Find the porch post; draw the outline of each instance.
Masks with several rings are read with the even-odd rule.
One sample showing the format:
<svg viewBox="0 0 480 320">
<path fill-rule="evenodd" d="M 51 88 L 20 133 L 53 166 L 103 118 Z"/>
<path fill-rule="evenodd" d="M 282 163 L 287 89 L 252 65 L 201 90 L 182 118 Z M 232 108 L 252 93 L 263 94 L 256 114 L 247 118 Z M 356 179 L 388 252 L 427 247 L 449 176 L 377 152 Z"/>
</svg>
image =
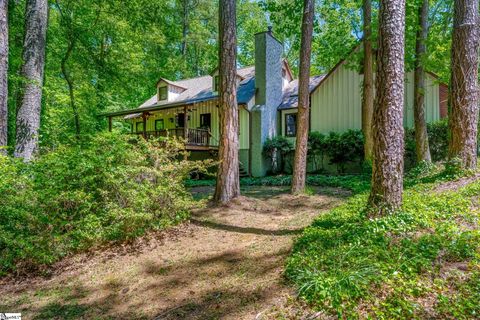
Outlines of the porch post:
<svg viewBox="0 0 480 320">
<path fill-rule="evenodd" d="M 144 112 L 142 113 L 143 125 L 143 135 L 146 140 L 147 138 L 147 132 L 146 127 L 147 123 L 146 119 L 147 117 L 146 112 Z"/>
<path fill-rule="evenodd" d="M 112 117 L 110 117 L 112 116 L 108 117 L 108 126 L 109 132 L 112 132 Z"/>
<path fill-rule="evenodd" d="M 188 135 L 188 107 L 186 104 L 184 107 L 184 138 L 186 143 L 187 143 Z"/>
</svg>

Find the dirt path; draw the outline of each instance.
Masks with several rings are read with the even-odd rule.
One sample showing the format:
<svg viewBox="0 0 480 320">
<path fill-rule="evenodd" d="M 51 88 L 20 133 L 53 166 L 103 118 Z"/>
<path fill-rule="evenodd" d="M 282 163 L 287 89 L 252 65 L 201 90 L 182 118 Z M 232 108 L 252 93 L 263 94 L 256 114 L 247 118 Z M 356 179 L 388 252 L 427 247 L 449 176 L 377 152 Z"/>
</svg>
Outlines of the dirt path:
<svg viewBox="0 0 480 320">
<path fill-rule="evenodd" d="M 229 207 L 197 210 L 192 217 L 191 222 L 162 233 L 142 238 L 134 244 L 103 250 L 87 255 L 79 255 L 59 263 L 49 278 L 35 278 L 16 283 L 11 280 L 0 282 L 0 312 L 22 312 L 24 319 L 270 319 L 285 318 L 298 319 L 308 314 L 308 310 L 296 307 L 291 297 L 293 293 L 283 283 L 282 276 L 284 261 L 291 247 L 293 239 L 316 215 L 340 203 L 349 194 L 341 190 L 330 188 L 316 189 L 317 194 L 310 196 L 289 196 L 286 188 L 270 187 L 252 187 L 243 191 L 245 195 Z M 212 190 L 204 189 L 192 190 L 198 193 Z"/>
</svg>

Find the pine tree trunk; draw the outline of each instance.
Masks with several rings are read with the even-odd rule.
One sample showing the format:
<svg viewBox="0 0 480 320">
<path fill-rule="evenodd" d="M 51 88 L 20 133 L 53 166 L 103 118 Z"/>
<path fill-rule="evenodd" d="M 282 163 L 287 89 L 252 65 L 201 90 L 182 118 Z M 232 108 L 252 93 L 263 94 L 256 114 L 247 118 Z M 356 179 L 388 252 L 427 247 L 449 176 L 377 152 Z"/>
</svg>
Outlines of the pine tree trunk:
<svg viewBox="0 0 480 320">
<path fill-rule="evenodd" d="M 456 158 L 460 159 L 463 169 L 476 169 L 477 163 L 477 131 L 479 94 L 478 89 L 478 59 L 479 37 L 479 5 L 478 0 L 455 0 L 452 46 L 451 67 L 452 71 L 451 78 L 451 112 L 449 116 L 449 128 L 451 133 L 451 137 L 449 145 L 449 155 L 450 159 Z"/>
<path fill-rule="evenodd" d="M 7 155 L 8 131 L 8 104 L 7 106 L 8 98 L 8 52 L 9 48 L 8 41 L 8 0 L 0 0 L 0 154 Z"/>
<path fill-rule="evenodd" d="M 45 59 L 46 34 L 48 15 L 48 0 L 28 0 L 26 4 L 25 25 L 25 35 L 23 51 L 23 62 L 21 74 L 24 78 L 25 83 L 20 107 L 17 114 L 16 131 L 16 139 L 15 156 L 24 159 L 24 161 L 30 161 L 38 148 L 38 139 L 40 123 L 40 118 Z"/>
<path fill-rule="evenodd" d="M 405 0 L 381 0 L 380 2 L 376 90 L 373 120 L 374 152 L 372 179 L 372 187 L 369 202 L 373 215 L 382 215 L 397 209 L 402 205 L 403 178 L 404 133 L 403 124 L 404 92 L 404 65 L 405 23 Z"/>
<path fill-rule="evenodd" d="M 372 126 L 374 102 L 374 75 L 373 54 L 371 38 L 372 37 L 371 24 L 371 0 L 364 0 L 363 3 L 364 35 L 363 39 L 364 51 L 364 58 L 363 69 L 364 73 L 362 105 L 362 130 L 364 137 L 364 157 L 367 162 L 372 163 L 373 157 L 373 137 Z"/>
<path fill-rule="evenodd" d="M 416 154 L 417 162 L 431 162 L 426 120 L 425 111 L 425 72 L 421 61 L 426 53 L 426 42 L 428 34 L 428 16 L 429 0 L 423 0 L 418 12 L 419 24 L 417 33 L 416 46 L 414 85 L 414 114 L 415 130 Z"/>
<path fill-rule="evenodd" d="M 239 163 L 238 152 L 239 148 L 238 127 L 238 109 L 236 93 L 237 90 L 236 81 L 237 74 L 236 69 L 236 53 L 237 49 L 236 32 L 236 0 L 221 0 L 219 3 L 219 35 L 220 39 L 219 44 L 219 77 L 220 85 L 219 89 L 220 119 L 219 163 L 217 175 L 217 180 L 214 201 L 222 204 L 226 203 L 240 195 L 239 170 Z"/>
<path fill-rule="evenodd" d="M 304 0 L 304 6 L 302 28 L 302 34 L 300 56 L 300 67 L 298 95 L 298 102 L 297 125 L 295 155 L 293 169 L 292 184 L 291 189 L 292 193 L 300 193 L 305 191 L 308 142 L 310 95 L 309 88 L 312 39 L 314 16 L 314 0 Z"/>
</svg>

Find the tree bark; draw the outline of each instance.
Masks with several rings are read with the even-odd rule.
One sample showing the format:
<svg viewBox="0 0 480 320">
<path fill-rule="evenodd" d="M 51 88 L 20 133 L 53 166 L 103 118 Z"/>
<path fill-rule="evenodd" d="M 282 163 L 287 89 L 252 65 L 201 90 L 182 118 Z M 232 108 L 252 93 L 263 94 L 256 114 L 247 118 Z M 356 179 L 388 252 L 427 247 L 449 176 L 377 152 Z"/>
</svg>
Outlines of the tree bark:
<svg viewBox="0 0 480 320">
<path fill-rule="evenodd" d="M 422 4 L 419 8 L 418 15 L 419 23 L 417 32 L 415 61 L 414 88 L 414 115 L 415 131 L 416 153 L 417 162 L 431 162 L 431 157 L 430 153 L 425 112 L 425 74 L 422 60 L 426 52 L 426 42 L 428 34 L 428 16 L 429 0 L 422 0 Z"/>
<path fill-rule="evenodd" d="M 455 0 L 454 7 L 454 19 L 452 45 L 451 66 L 452 71 L 451 78 L 451 113 L 449 116 L 449 128 L 451 133 L 451 137 L 449 145 L 449 159 L 458 158 L 461 162 L 462 169 L 476 169 L 477 163 L 477 137 L 478 105 L 479 101 L 478 92 L 478 59 L 479 37 L 479 5 L 478 0 Z"/>
<path fill-rule="evenodd" d="M 7 155 L 8 133 L 8 52 L 9 48 L 8 39 L 8 0 L 0 0 L 0 154 Z"/>
<path fill-rule="evenodd" d="M 81 130 L 80 124 L 80 120 L 77 106 L 75 101 L 74 86 L 74 81 L 68 68 L 68 62 L 74 49 L 76 45 L 77 39 L 76 33 L 74 29 L 74 21 L 72 21 L 72 17 L 74 16 L 74 12 L 70 11 L 65 14 L 58 0 L 56 0 L 56 4 L 61 17 L 62 23 L 66 29 L 65 31 L 68 44 L 65 54 L 61 61 L 61 71 L 64 78 L 67 83 L 69 93 L 70 103 L 70 108 L 71 106 L 74 121 L 75 133 L 76 138 L 79 139 Z"/>
<path fill-rule="evenodd" d="M 30 161 L 38 148 L 38 139 L 40 123 L 40 118 L 45 59 L 46 34 L 48 18 L 48 0 L 28 0 L 26 4 L 25 25 L 25 34 L 23 50 L 23 62 L 21 74 L 25 82 L 21 104 L 17 114 L 16 129 L 16 138 L 15 157 L 23 158 L 26 161 Z"/>
<path fill-rule="evenodd" d="M 298 102 L 297 123 L 296 142 L 295 155 L 293 169 L 292 184 L 291 189 L 292 193 L 298 193 L 305 192 L 307 157 L 308 143 L 310 95 L 309 88 L 311 51 L 314 16 L 314 0 L 304 0 L 304 6 L 302 28 L 302 34 L 300 56 L 299 85 L 298 92 Z"/>
<path fill-rule="evenodd" d="M 219 158 L 220 162 L 218 166 L 216 189 L 214 196 L 214 201 L 222 204 L 226 203 L 240 195 L 239 170 L 239 163 L 238 152 L 239 148 L 238 131 L 238 109 L 236 91 L 237 91 L 236 82 L 236 55 L 237 51 L 236 30 L 236 0 L 220 0 L 219 5 L 219 78 L 220 83 L 219 92 L 220 133 L 219 150 Z"/>
<path fill-rule="evenodd" d="M 364 137 L 364 157 L 367 162 L 372 163 L 373 157 L 373 137 L 372 126 L 374 103 L 374 75 L 373 54 L 371 38 L 372 37 L 371 24 L 371 0 L 364 0 L 363 3 L 364 35 L 363 40 L 364 50 L 363 73 L 364 71 L 362 106 L 362 130 Z"/>
<path fill-rule="evenodd" d="M 67 63 L 75 46 L 75 38 L 70 38 L 65 55 L 61 62 L 61 70 L 67 84 L 69 92 L 70 102 L 70 106 L 72 110 L 74 121 L 76 138 L 79 139 L 80 137 L 80 121 L 79 116 L 78 109 L 75 102 L 74 87 L 74 82 L 68 69 Z"/>
<path fill-rule="evenodd" d="M 373 120 L 374 154 L 372 177 L 372 185 L 369 203 L 372 209 L 372 215 L 383 215 L 399 208 L 402 204 L 403 178 L 404 133 L 403 122 L 404 94 L 404 56 L 405 34 L 405 0 L 380 0 L 376 89 Z"/>
</svg>

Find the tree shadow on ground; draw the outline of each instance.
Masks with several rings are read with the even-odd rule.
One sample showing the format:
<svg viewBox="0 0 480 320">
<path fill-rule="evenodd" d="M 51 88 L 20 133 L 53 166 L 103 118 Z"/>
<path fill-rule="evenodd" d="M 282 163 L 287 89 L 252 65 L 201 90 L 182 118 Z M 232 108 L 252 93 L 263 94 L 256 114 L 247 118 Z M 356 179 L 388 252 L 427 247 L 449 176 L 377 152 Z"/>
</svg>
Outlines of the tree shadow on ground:
<svg viewBox="0 0 480 320">
<path fill-rule="evenodd" d="M 301 234 L 305 228 L 293 229 L 286 229 L 270 230 L 258 228 L 250 227 L 243 227 L 232 225 L 203 220 L 192 219 L 189 221 L 193 224 L 200 226 L 214 229 L 240 233 L 261 235 L 284 236 Z"/>
</svg>

